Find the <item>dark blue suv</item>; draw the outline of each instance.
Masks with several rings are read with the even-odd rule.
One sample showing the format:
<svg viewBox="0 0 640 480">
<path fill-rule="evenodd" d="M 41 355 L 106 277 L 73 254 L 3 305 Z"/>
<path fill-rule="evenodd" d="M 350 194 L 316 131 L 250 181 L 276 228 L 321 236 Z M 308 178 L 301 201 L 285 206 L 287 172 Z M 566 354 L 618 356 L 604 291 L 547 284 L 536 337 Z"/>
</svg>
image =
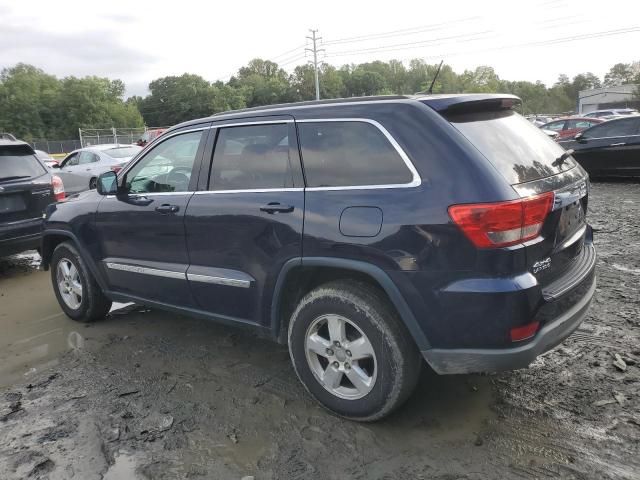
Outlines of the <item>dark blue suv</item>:
<svg viewBox="0 0 640 480">
<path fill-rule="evenodd" d="M 414 389 L 423 359 L 440 374 L 493 371 L 526 367 L 536 356 L 554 347 L 576 329 L 585 315 L 595 290 L 595 254 L 591 229 L 585 221 L 589 185 L 586 173 L 563 149 L 514 111 L 520 99 L 507 95 L 434 95 L 430 96 L 375 97 L 314 102 L 241 110 L 179 124 L 151 143 L 117 175 L 109 171 L 100 177 L 97 190 L 82 193 L 47 209 L 42 249 L 44 266 L 51 269 L 54 289 L 64 313 L 75 320 L 90 321 L 106 316 L 112 301 L 130 301 L 251 328 L 288 346 L 297 375 L 314 398 L 335 413 L 356 420 L 378 420 L 403 402 Z"/>
</svg>

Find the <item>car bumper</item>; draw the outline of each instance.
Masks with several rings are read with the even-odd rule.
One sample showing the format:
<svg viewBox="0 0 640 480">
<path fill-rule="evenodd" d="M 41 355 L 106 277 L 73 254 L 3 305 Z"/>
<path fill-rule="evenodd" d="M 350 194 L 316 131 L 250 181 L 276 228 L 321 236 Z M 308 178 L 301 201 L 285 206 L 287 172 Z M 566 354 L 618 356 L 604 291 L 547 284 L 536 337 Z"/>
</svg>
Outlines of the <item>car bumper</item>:
<svg viewBox="0 0 640 480">
<path fill-rule="evenodd" d="M 422 355 L 433 369 L 440 374 L 456 374 L 480 372 L 494 372 L 517 369 L 526 367 L 539 355 L 552 349 L 566 339 L 580 324 L 586 315 L 596 288 L 596 278 L 594 274 L 590 286 L 584 296 L 570 308 L 550 322 L 547 322 L 534 338 L 523 345 L 511 348 L 481 349 L 431 349 L 422 351 Z"/>
<path fill-rule="evenodd" d="M 11 255 L 32 249 L 36 249 L 40 247 L 42 228 L 42 218 L 34 218 L 0 225 L 0 257 Z"/>
</svg>

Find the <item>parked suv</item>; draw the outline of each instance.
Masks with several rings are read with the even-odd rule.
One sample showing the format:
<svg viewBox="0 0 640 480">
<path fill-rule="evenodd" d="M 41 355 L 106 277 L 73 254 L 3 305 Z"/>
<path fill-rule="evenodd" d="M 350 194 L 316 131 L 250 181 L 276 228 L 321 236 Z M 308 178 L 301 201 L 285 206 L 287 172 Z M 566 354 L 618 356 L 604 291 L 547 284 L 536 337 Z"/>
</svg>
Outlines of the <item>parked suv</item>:
<svg viewBox="0 0 640 480">
<path fill-rule="evenodd" d="M 288 345 L 295 371 L 309 393 L 328 409 L 345 417 L 367 422 L 385 416 L 404 401 L 415 387 L 423 358 L 440 374 L 495 371 L 525 367 L 539 355 L 555 346 L 577 328 L 586 313 L 595 289 L 595 255 L 591 229 L 585 220 L 589 184 L 584 170 L 559 146 L 512 109 L 520 100 L 512 95 L 471 95 L 362 98 L 304 103 L 235 111 L 177 125 L 151 144 L 119 173 L 108 172 L 100 176 L 97 188 L 47 211 L 42 264 L 51 271 L 54 290 L 64 312 L 73 319 L 89 322 L 106 316 L 112 301 L 130 301 L 248 327 Z"/>
<path fill-rule="evenodd" d="M 65 198 L 62 183 L 59 178 L 51 175 L 48 170 L 36 156 L 31 146 L 24 142 L 12 140 L 0 140 L 0 257 L 5 256 L 40 247 L 43 216 L 44 211 L 48 204 Z"/>
</svg>

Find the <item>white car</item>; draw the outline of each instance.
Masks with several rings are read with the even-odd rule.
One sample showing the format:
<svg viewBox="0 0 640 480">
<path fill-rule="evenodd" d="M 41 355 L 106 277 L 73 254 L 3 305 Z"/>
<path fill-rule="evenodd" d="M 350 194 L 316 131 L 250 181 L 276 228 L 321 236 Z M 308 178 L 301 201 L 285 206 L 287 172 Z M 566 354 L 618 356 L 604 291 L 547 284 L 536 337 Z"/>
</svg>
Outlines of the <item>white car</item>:
<svg viewBox="0 0 640 480">
<path fill-rule="evenodd" d="M 135 145 L 108 144 L 87 147 L 73 151 L 58 166 L 54 166 L 56 173 L 63 181 L 65 191 L 68 195 L 95 188 L 97 179 L 100 174 L 110 170 L 118 171 L 143 148 Z"/>
<path fill-rule="evenodd" d="M 596 110 L 582 115 L 583 117 L 587 117 L 602 118 L 606 120 L 632 115 L 637 115 L 639 114 L 638 110 L 630 108 L 619 108 L 621 109 L 616 109 Z"/>
</svg>

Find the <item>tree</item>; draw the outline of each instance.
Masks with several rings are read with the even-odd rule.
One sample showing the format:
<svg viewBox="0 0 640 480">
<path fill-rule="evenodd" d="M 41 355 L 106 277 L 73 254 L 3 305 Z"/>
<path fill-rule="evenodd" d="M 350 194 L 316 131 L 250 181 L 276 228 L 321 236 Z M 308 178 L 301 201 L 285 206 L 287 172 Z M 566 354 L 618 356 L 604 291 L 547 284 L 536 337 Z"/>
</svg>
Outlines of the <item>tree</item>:
<svg viewBox="0 0 640 480">
<path fill-rule="evenodd" d="M 80 127 L 98 128 L 119 127 L 133 127 L 142 125 L 142 118 L 135 104 L 126 104 L 122 98 L 126 87 L 122 81 L 96 77 L 75 78 L 70 77 L 60 80 L 30 65 L 19 64 L 14 67 L 3 70 L 0 76 L 0 129 L 9 131 L 26 140 L 37 138 L 75 138 Z"/>
<path fill-rule="evenodd" d="M 609 87 L 618 86 L 630 83 L 634 83 L 633 82 L 635 76 L 632 68 L 632 64 L 619 63 L 614 65 L 604 77 L 604 86 Z"/>
</svg>

